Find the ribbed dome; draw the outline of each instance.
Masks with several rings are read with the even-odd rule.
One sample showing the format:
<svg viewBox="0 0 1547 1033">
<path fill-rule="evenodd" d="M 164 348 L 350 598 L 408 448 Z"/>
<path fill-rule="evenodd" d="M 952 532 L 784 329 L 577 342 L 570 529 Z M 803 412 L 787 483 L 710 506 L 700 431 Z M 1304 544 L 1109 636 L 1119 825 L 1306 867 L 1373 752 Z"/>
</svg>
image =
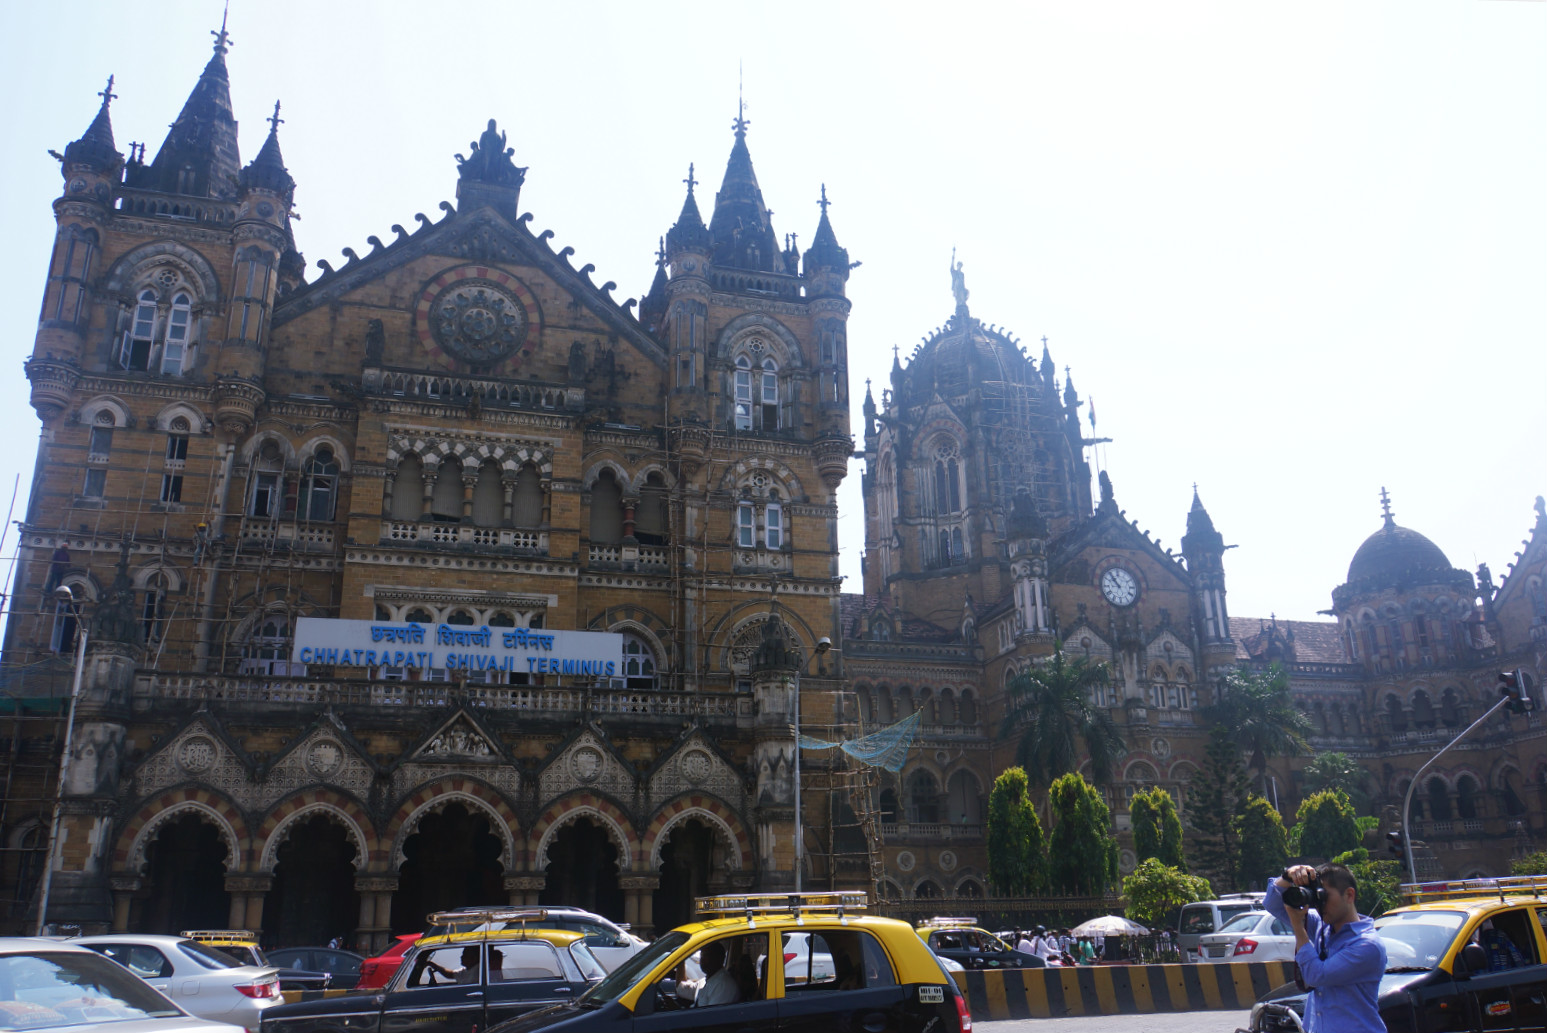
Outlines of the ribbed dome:
<svg viewBox="0 0 1547 1033">
<path fill-rule="evenodd" d="M 922 346 L 906 368 L 913 390 L 928 392 L 932 387 L 944 396 L 964 394 L 983 382 L 1029 383 L 1033 370 L 1027 359 L 1005 334 L 985 329 L 979 321 L 970 317 L 965 320 L 953 318 L 946 328 Z"/>
<path fill-rule="evenodd" d="M 1422 571 L 1450 572 L 1452 565 L 1441 549 L 1421 533 L 1398 525 L 1388 517 L 1384 526 L 1365 541 L 1355 553 L 1348 571 L 1348 583 L 1375 580 L 1396 584 L 1410 579 L 1414 573 Z"/>
</svg>

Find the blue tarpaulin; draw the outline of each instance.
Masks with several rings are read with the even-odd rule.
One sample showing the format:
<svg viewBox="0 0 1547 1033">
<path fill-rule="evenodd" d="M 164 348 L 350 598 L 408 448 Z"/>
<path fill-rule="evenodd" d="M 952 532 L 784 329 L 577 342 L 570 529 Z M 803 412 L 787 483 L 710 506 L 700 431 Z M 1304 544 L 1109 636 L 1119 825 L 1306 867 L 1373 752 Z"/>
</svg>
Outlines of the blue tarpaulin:
<svg viewBox="0 0 1547 1033">
<path fill-rule="evenodd" d="M 897 773 L 901 771 L 916 733 L 922 711 L 916 711 L 911 715 L 888 727 L 857 739 L 831 742 L 804 735 L 798 735 L 799 746 L 805 749 L 818 750 L 839 749 L 865 763 Z"/>
</svg>

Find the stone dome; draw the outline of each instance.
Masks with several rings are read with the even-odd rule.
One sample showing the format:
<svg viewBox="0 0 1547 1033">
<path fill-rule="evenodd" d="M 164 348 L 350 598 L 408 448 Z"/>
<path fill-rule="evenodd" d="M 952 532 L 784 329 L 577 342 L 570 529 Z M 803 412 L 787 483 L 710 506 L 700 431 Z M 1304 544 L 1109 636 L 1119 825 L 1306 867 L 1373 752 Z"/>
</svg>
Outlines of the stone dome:
<svg viewBox="0 0 1547 1033">
<path fill-rule="evenodd" d="M 941 332 L 931 338 L 921 347 L 906 369 L 913 389 L 927 392 L 932 387 L 944 396 L 963 394 L 982 382 L 1029 383 L 1034 372 L 1029 361 L 1005 333 L 985 328 L 977 319 L 954 317 Z"/>
<path fill-rule="evenodd" d="M 1390 585 L 1410 581 L 1415 573 L 1425 571 L 1451 573 L 1451 563 L 1440 548 L 1421 533 L 1398 525 L 1388 516 L 1383 527 L 1366 539 L 1356 552 L 1350 564 L 1347 582 L 1381 581 Z"/>
</svg>

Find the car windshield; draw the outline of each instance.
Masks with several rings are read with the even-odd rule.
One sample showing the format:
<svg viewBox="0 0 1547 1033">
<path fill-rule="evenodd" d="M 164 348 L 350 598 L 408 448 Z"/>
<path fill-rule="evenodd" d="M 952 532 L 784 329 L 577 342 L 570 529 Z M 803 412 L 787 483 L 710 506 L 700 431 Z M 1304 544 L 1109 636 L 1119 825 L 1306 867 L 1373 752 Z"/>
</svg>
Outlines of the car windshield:
<svg viewBox="0 0 1547 1033">
<path fill-rule="evenodd" d="M 186 940 L 179 942 L 178 947 L 186 955 L 205 968 L 212 969 L 222 969 L 240 967 L 240 963 L 228 955 L 196 941 Z"/>
<path fill-rule="evenodd" d="M 1220 929 L 1220 933 L 1244 933 L 1252 931 L 1263 917 L 1262 913 L 1241 914 L 1231 920 Z"/>
<path fill-rule="evenodd" d="M 1385 943 L 1387 955 L 1387 971 L 1410 969 L 1432 969 L 1446 953 L 1466 918 L 1462 911 L 1422 911 L 1387 913 L 1374 921 L 1375 930 Z"/>
<path fill-rule="evenodd" d="M 1184 908 L 1180 922 L 1180 933 L 1185 934 L 1196 934 L 1212 932 L 1214 928 L 1212 909 L 1207 906 Z"/>
<path fill-rule="evenodd" d="M 689 940 L 688 934 L 678 931 L 672 931 L 662 936 L 642 951 L 632 956 L 609 975 L 584 993 L 578 1000 L 592 1004 L 604 1004 L 618 999 L 636 983 L 638 978 Z"/>
<path fill-rule="evenodd" d="M 182 1012 L 142 981 L 107 959 L 86 951 L 41 952 L 0 956 L 0 1030 L 25 1030 L 182 1016 Z"/>
</svg>

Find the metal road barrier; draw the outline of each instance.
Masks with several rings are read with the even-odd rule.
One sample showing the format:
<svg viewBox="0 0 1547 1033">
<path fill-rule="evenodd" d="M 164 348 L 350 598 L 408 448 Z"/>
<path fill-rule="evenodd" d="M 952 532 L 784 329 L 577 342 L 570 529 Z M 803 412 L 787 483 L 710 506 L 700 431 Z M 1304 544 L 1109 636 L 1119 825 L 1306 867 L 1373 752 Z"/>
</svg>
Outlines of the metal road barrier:
<svg viewBox="0 0 1547 1033">
<path fill-rule="evenodd" d="M 1214 1009 L 1247 1009 L 1269 991 L 1293 979 L 1293 962 L 1219 963 L 1081 966 L 999 970 L 972 970 L 953 974 L 967 996 L 974 1019 L 997 1020 L 1131 1013 L 1173 1012 Z"/>
</svg>

